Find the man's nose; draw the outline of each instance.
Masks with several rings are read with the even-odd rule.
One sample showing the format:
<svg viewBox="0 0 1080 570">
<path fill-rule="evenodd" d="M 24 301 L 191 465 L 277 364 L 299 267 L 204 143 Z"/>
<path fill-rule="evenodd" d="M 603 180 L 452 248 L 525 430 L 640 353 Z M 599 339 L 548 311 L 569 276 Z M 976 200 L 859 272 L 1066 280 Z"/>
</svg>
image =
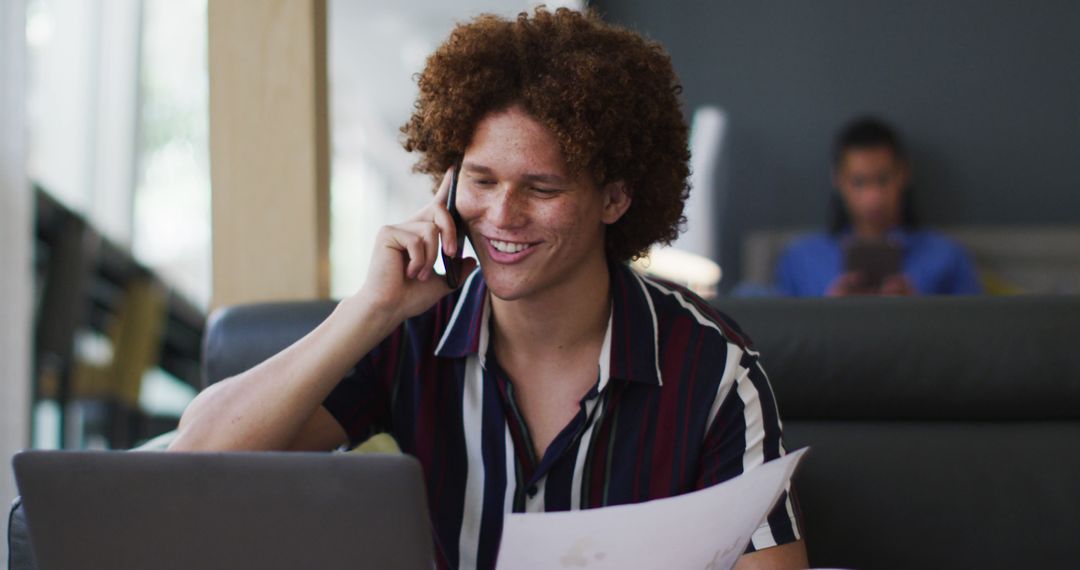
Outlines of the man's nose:
<svg viewBox="0 0 1080 570">
<path fill-rule="evenodd" d="M 865 193 L 864 199 L 864 203 L 875 208 L 881 208 L 887 201 L 887 192 L 885 188 L 875 185 L 869 188 L 870 191 Z"/>
<path fill-rule="evenodd" d="M 499 227 L 518 227 L 524 224 L 527 217 L 527 199 L 521 190 L 513 187 L 508 187 L 496 194 L 495 202 L 490 208 L 492 222 Z"/>
</svg>

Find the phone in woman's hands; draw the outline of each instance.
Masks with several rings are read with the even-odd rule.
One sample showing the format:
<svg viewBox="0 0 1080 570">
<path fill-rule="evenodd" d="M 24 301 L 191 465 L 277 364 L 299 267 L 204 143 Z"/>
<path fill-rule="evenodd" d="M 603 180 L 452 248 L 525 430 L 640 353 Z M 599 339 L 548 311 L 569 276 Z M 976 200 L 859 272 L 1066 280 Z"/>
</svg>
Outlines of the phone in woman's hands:
<svg viewBox="0 0 1080 570">
<path fill-rule="evenodd" d="M 862 239 L 856 238 L 845 241 L 843 245 L 844 265 L 845 272 L 856 273 L 861 276 L 861 286 L 873 291 L 878 291 L 888 277 L 899 274 L 902 270 L 903 252 L 899 245 L 889 240 L 883 239 Z"/>
</svg>

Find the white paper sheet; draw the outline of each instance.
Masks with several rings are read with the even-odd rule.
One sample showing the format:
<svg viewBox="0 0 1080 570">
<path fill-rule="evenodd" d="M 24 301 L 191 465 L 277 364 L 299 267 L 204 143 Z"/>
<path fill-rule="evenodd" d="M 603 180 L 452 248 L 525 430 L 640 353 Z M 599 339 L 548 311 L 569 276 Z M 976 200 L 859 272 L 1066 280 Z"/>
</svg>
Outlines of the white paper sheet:
<svg viewBox="0 0 1080 570">
<path fill-rule="evenodd" d="M 569 568 L 591 570 L 614 569 L 690 569 L 725 570 L 732 567 L 785 488 L 806 447 L 760 466 L 724 483 L 683 495 L 636 504 L 575 511 L 548 513 L 510 514 L 505 518 L 497 568 L 517 570 Z"/>
</svg>

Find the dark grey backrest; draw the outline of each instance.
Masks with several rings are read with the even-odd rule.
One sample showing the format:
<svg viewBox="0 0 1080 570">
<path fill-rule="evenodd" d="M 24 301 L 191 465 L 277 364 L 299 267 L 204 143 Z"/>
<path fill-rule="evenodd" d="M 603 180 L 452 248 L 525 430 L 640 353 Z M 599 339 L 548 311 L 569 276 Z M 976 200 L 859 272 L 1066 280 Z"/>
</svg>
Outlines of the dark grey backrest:
<svg viewBox="0 0 1080 570">
<path fill-rule="evenodd" d="M 1080 420 L 1080 297 L 1055 297 L 929 297 L 905 299 L 860 298 L 846 299 L 723 299 L 714 304 L 740 323 L 759 351 L 787 419 L 872 420 Z"/>
<path fill-rule="evenodd" d="M 210 316 L 204 339 L 203 354 L 203 387 L 244 371 L 282 350 L 312 330 L 328 316 L 336 306 L 335 301 L 299 301 L 240 305 L 219 309 Z"/>
</svg>

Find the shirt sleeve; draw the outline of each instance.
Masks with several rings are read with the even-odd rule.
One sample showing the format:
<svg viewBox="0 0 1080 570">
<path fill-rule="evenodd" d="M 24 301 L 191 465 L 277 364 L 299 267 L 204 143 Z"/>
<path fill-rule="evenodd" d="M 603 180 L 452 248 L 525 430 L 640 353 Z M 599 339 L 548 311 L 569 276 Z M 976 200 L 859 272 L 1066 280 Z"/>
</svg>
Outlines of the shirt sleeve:
<svg viewBox="0 0 1080 570">
<path fill-rule="evenodd" d="M 740 351 L 741 357 L 728 366 L 721 383 L 719 408 L 707 430 L 697 488 L 702 488 L 726 481 L 766 462 L 781 457 L 786 453 L 782 441 L 782 427 L 772 389 L 757 356 L 729 343 L 727 349 Z M 755 532 L 747 549 L 750 552 L 799 540 L 802 536 L 796 502 L 790 482 L 766 520 Z"/>
<path fill-rule="evenodd" d="M 348 435 L 350 447 L 356 446 L 375 434 L 391 430 L 391 398 L 395 376 L 387 363 L 397 362 L 396 355 L 400 353 L 404 338 L 403 327 L 399 327 L 395 331 L 355 364 L 339 382 L 321 405 L 334 417 Z"/>
<path fill-rule="evenodd" d="M 774 271 L 774 285 L 777 291 L 784 295 L 791 296 L 797 296 L 799 289 L 795 280 L 793 264 L 794 264 L 792 251 L 789 247 L 780 257 Z"/>
<path fill-rule="evenodd" d="M 957 246 L 954 255 L 954 268 L 950 290 L 950 294 L 963 295 L 977 295 L 982 293 L 982 287 L 977 272 L 971 259 L 963 249 Z"/>
</svg>

